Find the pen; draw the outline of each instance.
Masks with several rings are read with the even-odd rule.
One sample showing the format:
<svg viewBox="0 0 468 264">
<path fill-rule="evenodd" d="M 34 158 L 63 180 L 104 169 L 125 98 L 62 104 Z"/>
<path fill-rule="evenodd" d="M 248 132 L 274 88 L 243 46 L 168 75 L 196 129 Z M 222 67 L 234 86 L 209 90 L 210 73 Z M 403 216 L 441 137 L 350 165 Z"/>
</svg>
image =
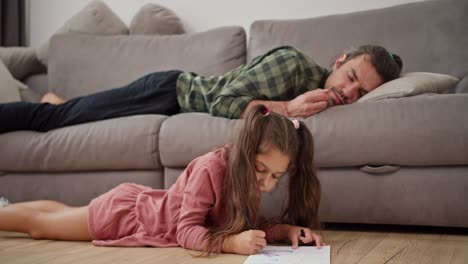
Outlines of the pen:
<svg viewBox="0 0 468 264">
<path fill-rule="evenodd" d="M 300 237 L 304 237 L 305 239 L 305 233 L 304 229 L 301 229 L 300 232 Z M 302 240 L 299 239 L 299 245 L 304 245 L 304 242 L 303 244 Z"/>
<path fill-rule="evenodd" d="M 249 228 L 249 229 L 253 229 L 252 226 L 252 225 L 244 209 L 242 208 L 241 207 L 241 211 L 246 222 Z"/>
<path fill-rule="evenodd" d="M 300 231 L 300 235 L 301 237 L 305 237 L 305 232 L 302 228 Z"/>
</svg>

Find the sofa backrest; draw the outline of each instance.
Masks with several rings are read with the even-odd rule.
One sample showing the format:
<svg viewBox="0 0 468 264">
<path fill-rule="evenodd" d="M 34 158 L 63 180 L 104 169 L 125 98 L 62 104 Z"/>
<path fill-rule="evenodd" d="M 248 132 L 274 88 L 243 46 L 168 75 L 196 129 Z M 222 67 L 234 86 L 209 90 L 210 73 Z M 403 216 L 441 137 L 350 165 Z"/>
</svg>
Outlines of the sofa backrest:
<svg viewBox="0 0 468 264">
<path fill-rule="evenodd" d="M 347 48 L 351 46 L 355 47 L 364 44 L 375 44 L 385 46 L 389 51 L 401 56 L 403 60 L 403 72 L 424 71 L 442 73 L 460 77 L 468 72 L 468 0 L 441 0 L 439 1 L 425 1 L 366 11 L 307 19 L 289 20 L 266 20 L 254 22 L 251 26 L 247 59 L 250 60 L 274 47 L 282 45 L 291 45 L 303 51 L 321 65 L 327 67 Z"/>
<path fill-rule="evenodd" d="M 138 35 L 104 36 L 77 34 L 65 34 L 53 36 L 50 44 L 48 69 L 49 89 L 62 97 L 67 99 L 113 88 L 121 87 L 148 73 L 175 69 L 194 72 L 207 76 L 221 74 L 237 67 L 245 63 L 246 45 L 245 30 L 241 27 L 234 26 L 219 28 L 204 32 L 171 36 L 148 36 Z"/>
</svg>

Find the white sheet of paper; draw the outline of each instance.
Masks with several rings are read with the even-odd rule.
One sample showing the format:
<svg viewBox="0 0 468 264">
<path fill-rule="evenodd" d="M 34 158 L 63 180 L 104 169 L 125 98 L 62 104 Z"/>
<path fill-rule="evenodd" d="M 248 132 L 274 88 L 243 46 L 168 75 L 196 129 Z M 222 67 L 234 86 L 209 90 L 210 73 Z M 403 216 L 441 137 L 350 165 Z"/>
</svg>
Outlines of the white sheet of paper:
<svg viewBox="0 0 468 264">
<path fill-rule="evenodd" d="M 296 249 L 292 249 L 291 246 L 266 246 L 263 250 L 258 253 L 254 255 L 250 255 L 244 263 L 245 264 L 287 264 L 285 263 L 292 264 L 311 263 L 316 264 L 330 264 L 330 246 L 323 246 L 320 250 L 315 247 L 307 246 L 303 246 Z"/>
</svg>

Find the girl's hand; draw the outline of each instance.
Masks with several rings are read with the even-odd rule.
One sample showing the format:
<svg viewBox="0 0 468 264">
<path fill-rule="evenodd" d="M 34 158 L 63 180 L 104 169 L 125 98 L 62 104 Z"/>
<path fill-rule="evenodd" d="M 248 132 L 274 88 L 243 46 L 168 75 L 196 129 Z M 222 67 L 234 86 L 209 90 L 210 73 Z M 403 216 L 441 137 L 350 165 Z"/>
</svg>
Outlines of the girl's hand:
<svg viewBox="0 0 468 264">
<path fill-rule="evenodd" d="M 290 226 L 288 233 L 288 237 L 289 239 L 292 243 L 292 248 L 294 249 L 298 248 L 299 240 L 306 244 L 312 243 L 314 240 L 318 249 L 319 249 L 326 244 L 322 242 L 322 237 L 314 233 L 308 228 L 296 226 Z M 303 234 L 306 236 L 301 236 L 301 230 L 303 230 Z"/>
<path fill-rule="evenodd" d="M 222 250 L 227 253 L 233 253 L 245 255 L 249 255 L 254 254 L 258 252 L 263 249 L 266 245 L 265 232 L 260 230 L 249 230 L 229 237 L 224 240 Z"/>
</svg>

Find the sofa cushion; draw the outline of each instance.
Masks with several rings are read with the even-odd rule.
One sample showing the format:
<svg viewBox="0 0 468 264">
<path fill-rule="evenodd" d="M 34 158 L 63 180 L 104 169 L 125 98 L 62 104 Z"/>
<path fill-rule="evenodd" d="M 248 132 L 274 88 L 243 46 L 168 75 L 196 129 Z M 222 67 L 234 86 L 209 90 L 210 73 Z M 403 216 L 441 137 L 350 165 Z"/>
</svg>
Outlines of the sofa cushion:
<svg viewBox="0 0 468 264">
<path fill-rule="evenodd" d="M 357 102 L 373 101 L 392 98 L 397 98 L 413 96 L 426 93 L 442 93 L 454 87 L 457 83 L 458 79 L 449 75 L 423 72 L 412 72 L 392 81 L 385 83 L 369 93 L 360 98 Z"/>
<path fill-rule="evenodd" d="M 132 19 L 130 24 L 129 29 L 130 34 L 155 35 L 166 35 L 181 34 L 186 32 L 181 21 L 177 15 L 171 10 L 163 6 L 157 4 L 149 3 L 142 7 Z"/>
<path fill-rule="evenodd" d="M 0 58 L 8 69 L 14 78 L 18 80 L 21 80 L 26 77 L 33 74 L 46 72 L 46 68 L 40 63 L 36 55 L 35 49 L 30 47 L 0 47 Z"/>
<path fill-rule="evenodd" d="M 442 165 L 468 165 L 468 115 L 466 115 L 468 104 L 468 94 L 443 94 L 441 95 L 423 95 L 393 100 L 392 99 L 366 103 L 341 106 L 336 106 L 304 120 L 314 137 L 316 165 L 320 167 L 340 167 L 370 165 L 403 165 L 411 166 Z M 234 134 L 239 120 L 232 120 L 211 117 L 207 114 L 195 113 L 186 113 L 169 117 L 162 125 L 159 139 L 162 166 L 176 168 L 185 166 L 194 158 L 229 142 Z"/>
<path fill-rule="evenodd" d="M 467 74 L 462 78 L 460 80 L 454 88 L 453 91 L 455 93 L 468 93 L 468 74 Z"/>
<path fill-rule="evenodd" d="M 25 86 L 15 79 L 13 77 L 7 68 L 1 60 L 0 61 L 0 103 L 4 103 L 11 102 L 20 101 L 20 97 L 19 90 Z"/>
<path fill-rule="evenodd" d="M 27 85 L 28 89 L 22 89 L 20 90 L 21 96 L 22 101 L 31 102 L 39 102 L 41 97 L 47 92 L 48 92 L 48 81 L 47 74 L 37 74 L 29 76 L 27 78 L 23 80 L 24 84 Z"/>
<path fill-rule="evenodd" d="M 304 120 L 314 135 L 317 158 L 317 164 L 322 167 L 377 165 L 418 166 L 459 165 L 468 164 L 468 117 L 465 113 L 468 108 L 468 95 L 424 94 L 418 96 L 333 107 L 317 115 Z"/>
<path fill-rule="evenodd" d="M 71 126 L 43 133 L 28 131 L 19 131 L 0 135 L 0 144 L 2 148 L 0 163 L 0 171 L 29 172 L 27 171 L 41 172 L 96 171 L 161 169 L 158 142 L 158 135 L 161 123 L 165 120 L 167 116 L 157 115 L 140 115 L 113 119 Z"/>
<path fill-rule="evenodd" d="M 373 44 L 382 45 L 401 57 L 403 61 L 403 72 L 410 72 L 421 71 L 447 74 L 460 78 L 468 68 L 468 53 L 466 49 L 468 45 L 468 35 L 466 30 L 467 20 L 468 0 L 447 0 L 445 1 L 423 1 L 379 9 L 307 19 L 287 20 L 267 20 L 254 22 L 251 26 L 249 36 L 248 60 L 278 46 L 285 45 L 291 45 L 303 51 L 321 65 L 327 68 L 347 47 L 365 44 Z"/>
<path fill-rule="evenodd" d="M 51 49 L 49 67 L 49 79 L 50 89 L 57 94 L 66 99 L 122 86 L 150 72 L 170 70 L 176 69 L 194 72 L 204 75 L 214 75 L 224 73 L 245 63 L 245 32 L 241 26 L 219 28 L 204 32 L 191 34 L 164 36 L 147 36 L 141 35 L 119 36 L 103 36 L 70 34 L 54 36 L 51 41 Z"/>
<path fill-rule="evenodd" d="M 107 35 L 126 34 L 128 33 L 128 29 L 124 22 L 102 1 L 98 0 L 93 0 L 81 10 L 67 21 L 65 23 L 56 33 L 61 33 L 70 32 L 92 34 Z M 48 41 L 37 49 L 37 56 L 43 65 L 47 65 L 48 63 L 50 41 Z"/>
<path fill-rule="evenodd" d="M 70 206 L 85 206 L 89 204 L 91 200 L 119 185 L 124 182 L 130 182 L 147 186 L 157 189 L 164 189 L 164 178 L 163 171 L 159 170 L 134 170 L 130 171 L 99 171 L 77 172 L 57 172 L 53 173 L 43 172 L 38 172 L 30 173 L 28 172 L 6 173 L 0 176 L 0 193 L 14 203 L 36 200 L 53 200 L 62 202 Z"/>
<path fill-rule="evenodd" d="M 28 102 L 39 103 L 42 97 L 42 94 L 40 94 L 33 90 L 29 88 L 23 88 L 19 90 L 20 94 L 21 101 L 24 102 Z"/>
<path fill-rule="evenodd" d="M 159 143 L 161 151 L 161 161 L 164 167 L 184 167 L 195 158 L 204 154 L 216 148 L 221 147 L 230 142 L 241 122 L 240 120 L 215 117 L 205 113 L 184 113 L 169 117 L 163 124 L 160 131 L 159 139 Z"/>
</svg>

